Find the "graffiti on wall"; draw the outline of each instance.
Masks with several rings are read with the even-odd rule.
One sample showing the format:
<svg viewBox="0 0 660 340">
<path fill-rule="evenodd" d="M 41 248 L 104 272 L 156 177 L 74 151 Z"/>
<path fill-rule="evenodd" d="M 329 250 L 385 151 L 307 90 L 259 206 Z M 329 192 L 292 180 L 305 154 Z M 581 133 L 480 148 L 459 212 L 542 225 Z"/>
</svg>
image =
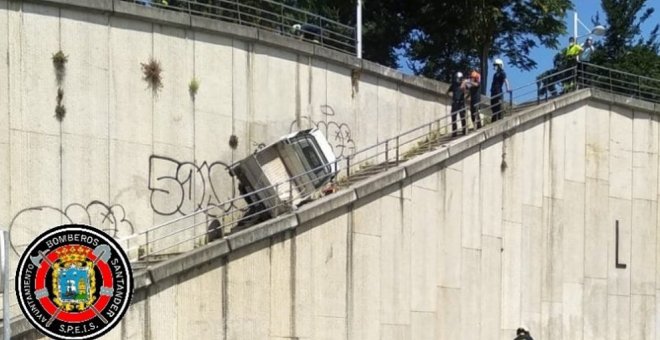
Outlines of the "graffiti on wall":
<svg viewBox="0 0 660 340">
<path fill-rule="evenodd" d="M 161 215 L 170 216 L 176 214 L 186 215 L 206 208 L 205 215 L 212 217 L 217 217 L 230 210 L 234 203 L 223 203 L 235 197 L 236 192 L 233 178 L 229 177 L 227 164 L 220 161 L 209 163 L 205 161 L 199 165 L 192 162 L 180 161 L 165 156 L 151 155 L 149 161 L 149 190 L 151 191 L 150 202 L 153 211 Z"/>
<path fill-rule="evenodd" d="M 189 161 L 183 161 L 160 155 L 151 155 L 149 159 L 148 184 L 150 206 L 155 213 L 163 216 L 186 215 L 204 210 L 204 214 L 211 219 L 219 218 L 237 205 L 231 200 L 237 197 L 236 181 L 228 173 L 229 164 L 219 161 L 198 163 Z M 134 226 L 126 217 L 126 210 L 119 204 L 110 205 L 95 200 L 87 204 L 73 203 L 63 208 L 45 205 L 26 208 L 16 213 L 9 226 L 11 243 L 15 253 L 20 254 L 36 235 L 57 224 L 72 223 L 88 224 L 100 228 L 117 239 L 134 233 Z M 302 117 L 302 125 L 317 128 L 325 134 L 335 153 L 339 157 L 349 155 L 356 150 L 350 126 L 345 123 L 336 121 L 335 109 L 328 105 L 320 105 L 321 118 L 317 121 L 307 116 Z M 255 151 L 266 146 L 262 143 L 254 143 Z M 295 130 L 297 122 L 293 121 L 290 127 L 291 132 Z"/>
<path fill-rule="evenodd" d="M 133 234 L 135 230 L 132 222 L 127 219 L 124 207 L 118 204 L 110 205 L 94 200 L 86 205 L 75 203 L 70 204 L 63 209 L 51 206 L 37 206 L 24 209 L 18 212 L 13 218 L 9 226 L 11 247 L 16 254 L 21 254 L 35 236 L 58 224 L 85 224 L 93 226 L 104 231 L 114 238 L 120 238 Z"/>
<path fill-rule="evenodd" d="M 330 105 L 320 105 L 320 111 L 322 116 L 321 120 L 316 121 L 308 116 L 302 116 L 301 119 L 301 126 L 308 126 L 317 128 L 323 132 L 331 145 L 337 157 L 345 156 L 354 153 L 356 147 L 352 135 L 350 126 L 348 124 L 335 121 L 335 111 Z M 290 126 L 290 132 L 297 130 L 296 125 L 297 121 L 294 120 Z"/>
</svg>

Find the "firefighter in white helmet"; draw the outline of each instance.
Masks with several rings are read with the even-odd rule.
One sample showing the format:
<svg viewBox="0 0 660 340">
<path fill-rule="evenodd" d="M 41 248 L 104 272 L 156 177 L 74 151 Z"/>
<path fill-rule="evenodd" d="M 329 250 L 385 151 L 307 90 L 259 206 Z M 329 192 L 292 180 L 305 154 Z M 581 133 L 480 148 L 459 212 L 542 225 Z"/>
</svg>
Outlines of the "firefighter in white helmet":
<svg viewBox="0 0 660 340">
<path fill-rule="evenodd" d="M 502 118 L 503 87 L 506 86 L 506 92 L 512 92 L 505 72 L 504 71 L 504 65 L 501 59 L 497 58 L 494 62 L 495 74 L 494 74 L 491 86 L 491 104 L 492 116 L 491 121 L 494 122 Z"/>
<path fill-rule="evenodd" d="M 463 134 L 466 134 L 466 123 L 465 100 L 465 89 L 463 75 L 461 72 L 457 72 L 453 78 L 452 82 L 447 92 L 448 93 L 452 92 L 452 106 L 451 110 L 452 128 L 452 135 L 453 137 L 457 136 L 458 132 L 457 118 L 460 113 L 461 119 L 461 125 Z"/>
</svg>

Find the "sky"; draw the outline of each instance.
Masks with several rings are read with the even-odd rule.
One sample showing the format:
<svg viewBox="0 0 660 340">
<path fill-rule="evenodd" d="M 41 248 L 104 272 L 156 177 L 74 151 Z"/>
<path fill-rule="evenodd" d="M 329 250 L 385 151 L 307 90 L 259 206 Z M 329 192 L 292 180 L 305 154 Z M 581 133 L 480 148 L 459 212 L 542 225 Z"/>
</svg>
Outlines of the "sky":
<svg viewBox="0 0 660 340">
<path fill-rule="evenodd" d="M 552 62 L 553 56 L 559 51 L 542 47 L 538 47 L 531 51 L 530 57 L 537 62 L 537 68 L 530 71 L 522 71 L 505 64 L 505 70 L 512 88 L 518 88 L 534 82 L 537 75 L 552 67 Z M 590 28 L 592 27 L 591 18 L 600 12 L 601 23 L 605 25 L 606 23 L 600 0 L 572 0 L 574 7 L 578 14 L 580 21 Z M 643 35 L 647 36 L 655 24 L 660 22 L 660 0 L 647 0 L 646 6 L 655 8 L 655 11 L 642 27 Z M 568 43 L 568 38 L 573 35 L 573 11 L 568 11 L 566 18 L 566 22 L 568 33 L 564 36 L 560 37 L 559 41 L 561 42 L 560 49 L 565 47 Z M 578 27 L 578 36 L 590 33 L 590 32 L 579 24 Z M 411 70 L 404 66 L 400 71 L 411 74 Z M 594 36 L 594 42 L 602 38 Z M 587 37 L 579 39 L 580 44 Z M 488 83 L 490 87 L 491 79 L 488 79 Z M 488 72 L 491 76 L 493 72 Z M 405 65 L 405 62 L 399 64 Z"/>
</svg>

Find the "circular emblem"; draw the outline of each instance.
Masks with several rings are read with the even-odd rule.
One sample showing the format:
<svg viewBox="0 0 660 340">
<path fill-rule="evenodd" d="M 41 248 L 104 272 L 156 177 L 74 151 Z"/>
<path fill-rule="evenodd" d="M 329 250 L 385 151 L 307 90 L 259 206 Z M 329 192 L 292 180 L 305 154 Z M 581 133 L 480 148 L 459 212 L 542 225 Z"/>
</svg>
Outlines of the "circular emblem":
<svg viewBox="0 0 660 340">
<path fill-rule="evenodd" d="M 50 337 L 57 339 L 95 339 L 111 330 L 121 319 L 128 309 L 133 291 L 133 281 L 131 267 L 126 255 L 116 241 L 100 230 L 84 225 L 71 224 L 57 227 L 44 232 L 26 248 L 18 264 L 16 278 L 16 293 L 21 310 L 35 328 Z"/>
</svg>

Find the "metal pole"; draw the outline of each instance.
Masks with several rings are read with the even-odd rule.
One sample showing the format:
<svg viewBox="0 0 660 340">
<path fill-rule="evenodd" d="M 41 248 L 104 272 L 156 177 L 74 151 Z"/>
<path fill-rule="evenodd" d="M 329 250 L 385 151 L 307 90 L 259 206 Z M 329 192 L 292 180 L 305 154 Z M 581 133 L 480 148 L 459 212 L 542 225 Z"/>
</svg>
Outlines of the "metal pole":
<svg viewBox="0 0 660 340">
<path fill-rule="evenodd" d="M 9 260 L 8 256 L 9 240 L 8 231 L 4 230 L 0 234 L 0 255 L 2 263 L 1 264 L 2 285 L 3 301 L 3 329 L 4 339 L 10 339 L 11 335 L 10 320 L 11 320 L 9 302 L 9 298 L 10 294 L 8 294 L 9 290 Z"/>
<path fill-rule="evenodd" d="M 399 137 L 401 136 L 397 136 L 396 139 L 396 164 L 398 167 L 399 163 L 399 154 L 400 154 L 399 150 L 400 146 L 400 142 Z"/>
<path fill-rule="evenodd" d="M 386 170 L 389 169 L 389 147 L 388 149 L 389 140 L 386 140 L 385 143 L 385 149 L 386 147 L 385 154 L 385 158 Z"/>
<path fill-rule="evenodd" d="M 573 30 L 573 36 L 577 44 L 578 32 L 578 15 L 577 11 L 574 11 Z"/>
<path fill-rule="evenodd" d="M 357 0 L 356 17 L 357 17 L 356 22 L 356 41 L 357 45 L 356 48 L 357 58 L 361 59 L 362 57 L 362 0 Z"/>
<path fill-rule="evenodd" d="M 149 251 L 150 244 L 149 243 L 149 231 L 147 230 L 146 234 L 145 232 L 146 241 L 145 246 L 144 259 L 148 261 Z"/>
</svg>

